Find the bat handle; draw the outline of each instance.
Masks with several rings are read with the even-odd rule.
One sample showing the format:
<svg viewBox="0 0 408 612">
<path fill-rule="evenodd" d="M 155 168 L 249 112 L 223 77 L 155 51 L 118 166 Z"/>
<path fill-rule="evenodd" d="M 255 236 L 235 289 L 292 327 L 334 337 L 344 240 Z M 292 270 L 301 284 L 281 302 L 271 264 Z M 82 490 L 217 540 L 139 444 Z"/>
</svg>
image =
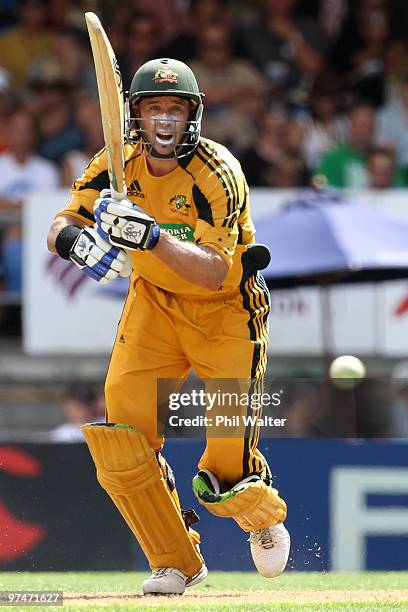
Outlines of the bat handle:
<svg viewBox="0 0 408 612">
<path fill-rule="evenodd" d="M 111 184 L 110 189 L 111 197 L 115 199 L 115 200 L 119 200 L 119 201 L 127 198 L 127 193 L 125 189 L 123 192 L 119 192 L 114 189 L 112 185 Z"/>
</svg>

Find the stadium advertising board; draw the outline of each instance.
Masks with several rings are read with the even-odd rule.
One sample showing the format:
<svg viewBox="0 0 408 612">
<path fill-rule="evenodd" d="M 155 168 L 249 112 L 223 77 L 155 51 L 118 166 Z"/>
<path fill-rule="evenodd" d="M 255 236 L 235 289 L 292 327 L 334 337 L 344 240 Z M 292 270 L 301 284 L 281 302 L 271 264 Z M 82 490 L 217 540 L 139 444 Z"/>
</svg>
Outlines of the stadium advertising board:
<svg viewBox="0 0 408 612">
<path fill-rule="evenodd" d="M 56 211 L 63 208 L 70 194 L 65 190 L 33 194 L 27 202 L 24 215 L 25 248 L 24 257 L 24 348 L 31 354 L 58 353 L 109 353 L 127 289 L 127 280 L 121 279 L 105 286 L 100 286 L 82 273 L 73 265 L 47 252 L 45 242 L 50 223 Z M 330 288 L 330 302 L 332 314 L 332 346 L 335 353 L 377 354 L 396 357 L 406 355 L 406 338 L 408 334 L 408 283 L 404 281 L 393 281 L 385 283 Z M 322 350 L 322 308 L 320 290 L 316 288 L 300 288 L 298 289 L 272 292 L 272 306 L 270 322 L 270 353 L 277 355 L 318 355 Z M 255 223 L 261 222 L 265 215 L 276 209 L 293 196 L 293 192 L 259 189 L 252 189 L 251 203 Z M 397 215 L 406 215 L 406 192 L 401 190 L 387 193 L 380 198 L 370 193 L 358 193 L 354 197 L 371 205 Z"/>
<path fill-rule="evenodd" d="M 289 512 L 286 524 L 292 535 L 292 546 L 288 568 L 301 571 L 346 570 L 407 570 L 408 543 L 408 460 L 405 443 L 397 442 L 275 439 L 263 441 L 260 448 L 273 465 L 274 484 L 288 503 Z M 96 481 L 93 465 L 85 444 L 0 444 L 1 473 L 0 518 L 2 526 L 0 537 L 0 571 L 127 570 L 148 569 L 144 557 L 118 513 Z M 183 507 L 194 507 L 200 514 L 199 530 L 202 537 L 202 549 L 210 570 L 241 571 L 253 570 L 246 534 L 231 520 L 222 520 L 199 509 L 190 485 L 197 461 L 202 451 L 202 441 L 170 440 L 166 446 L 166 455 L 174 469 Z"/>
</svg>

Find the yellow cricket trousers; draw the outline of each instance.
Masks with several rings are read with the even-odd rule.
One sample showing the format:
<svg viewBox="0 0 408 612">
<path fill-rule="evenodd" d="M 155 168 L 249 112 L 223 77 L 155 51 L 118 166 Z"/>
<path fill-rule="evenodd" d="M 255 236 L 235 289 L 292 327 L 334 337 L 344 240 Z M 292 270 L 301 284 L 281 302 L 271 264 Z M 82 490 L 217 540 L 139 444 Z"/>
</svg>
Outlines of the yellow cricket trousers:
<svg viewBox="0 0 408 612">
<path fill-rule="evenodd" d="M 265 372 L 268 335 L 269 294 L 262 276 L 258 273 L 249 277 L 232 296 L 215 296 L 208 299 L 189 297 L 167 292 L 140 278 L 132 284 L 119 325 L 107 376 L 105 388 L 108 422 L 131 424 L 145 434 L 153 450 L 160 451 L 164 440 L 157 432 L 157 379 L 184 379 L 192 366 L 200 379 L 256 379 L 261 382 Z M 265 476 L 269 474 L 269 469 L 257 446 L 259 432 L 257 428 L 249 426 L 242 437 L 207 437 L 206 449 L 199 462 L 199 468 L 211 470 L 221 481 L 232 486 L 252 472 L 256 472 Z"/>
</svg>

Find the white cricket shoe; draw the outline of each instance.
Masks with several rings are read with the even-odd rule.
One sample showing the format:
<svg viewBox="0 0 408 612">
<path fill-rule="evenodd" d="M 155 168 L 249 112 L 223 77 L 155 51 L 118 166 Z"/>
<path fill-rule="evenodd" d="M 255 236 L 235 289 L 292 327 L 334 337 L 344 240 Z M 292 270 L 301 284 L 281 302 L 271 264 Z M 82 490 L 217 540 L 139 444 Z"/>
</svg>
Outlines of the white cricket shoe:
<svg viewBox="0 0 408 612">
<path fill-rule="evenodd" d="M 194 577 L 188 577 L 183 573 L 181 571 L 174 568 L 158 568 L 153 571 L 151 577 L 147 579 L 143 582 L 143 595 L 164 595 L 177 594 L 182 595 L 187 587 L 193 586 L 205 579 L 208 574 L 207 566 L 204 563 L 200 570 Z"/>
<path fill-rule="evenodd" d="M 257 570 L 263 577 L 270 578 L 280 575 L 285 569 L 288 559 L 290 548 L 290 536 L 287 530 L 283 524 L 277 524 L 275 526 L 251 532 L 249 539 L 252 557 Z"/>
</svg>

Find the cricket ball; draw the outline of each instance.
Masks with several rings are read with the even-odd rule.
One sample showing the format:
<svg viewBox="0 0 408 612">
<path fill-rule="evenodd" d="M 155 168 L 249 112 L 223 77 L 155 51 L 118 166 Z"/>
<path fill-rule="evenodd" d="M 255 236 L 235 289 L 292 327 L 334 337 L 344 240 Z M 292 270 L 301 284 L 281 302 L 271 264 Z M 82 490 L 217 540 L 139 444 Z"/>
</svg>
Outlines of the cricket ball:
<svg viewBox="0 0 408 612">
<path fill-rule="evenodd" d="M 356 357 L 351 355 L 342 355 L 333 360 L 330 366 L 329 373 L 331 379 L 334 385 L 341 389 L 354 389 L 361 381 L 365 377 L 366 369 L 362 361 Z"/>
</svg>

